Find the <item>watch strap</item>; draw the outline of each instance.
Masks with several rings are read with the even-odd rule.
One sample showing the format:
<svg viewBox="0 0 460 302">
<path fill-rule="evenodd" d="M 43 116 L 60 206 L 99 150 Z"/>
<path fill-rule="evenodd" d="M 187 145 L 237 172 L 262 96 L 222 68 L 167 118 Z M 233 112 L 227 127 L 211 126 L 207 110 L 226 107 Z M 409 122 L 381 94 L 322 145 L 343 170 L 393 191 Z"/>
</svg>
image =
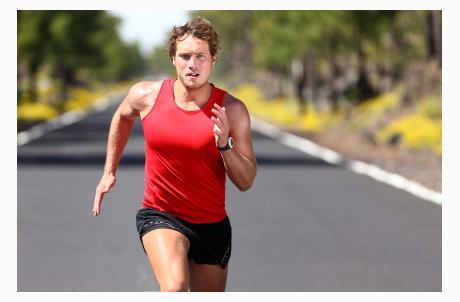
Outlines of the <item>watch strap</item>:
<svg viewBox="0 0 460 302">
<path fill-rule="evenodd" d="M 230 136 L 229 138 L 226 145 L 223 147 L 217 147 L 219 151 L 225 151 L 231 149 L 232 149 L 233 146 L 230 144 L 230 140 L 232 139 Z"/>
</svg>

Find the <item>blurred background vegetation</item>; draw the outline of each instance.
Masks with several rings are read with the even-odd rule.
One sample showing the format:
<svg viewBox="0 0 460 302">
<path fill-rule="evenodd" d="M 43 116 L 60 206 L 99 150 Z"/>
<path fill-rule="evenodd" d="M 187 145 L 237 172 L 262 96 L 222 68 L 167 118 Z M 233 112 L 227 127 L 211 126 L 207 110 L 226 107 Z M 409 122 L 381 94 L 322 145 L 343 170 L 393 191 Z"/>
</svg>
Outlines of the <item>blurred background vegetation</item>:
<svg viewBox="0 0 460 302">
<path fill-rule="evenodd" d="M 138 45 L 123 43 L 117 31 L 117 27 L 121 20 L 104 11 L 21 11 L 17 11 L 18 37 L 18 131 L 24 130 L 37 123 L 54 117 L 61 113 L 71 110 L 84 110 L 89 108 L 95 100 L 114 88 L 111 86 L 129 81 L 145 72 L 145 59 L 141 56 Z"/>
<path fill-rule="evenodd" d="M 244 101 L 253 115 L 285 127 L 314 133 L 328 131 L 350 131 L 360 134 L 374 144 L 382 144 L 414 150 L 423 150 L 442 155 L 442 108 L 441 104 L 442 62 L 442 15 L 440 11 L 190 11 L 189 16 L 206 16 L 216 27 L 222 43 L 212 80 Z M 120 38 L 117 30 L 120 20 L 108 11 L 18 11 L 18 132 L 68 110 L 86 110 L 100 96 L 116 88 L 125 89 L 132 83 L 146 77 L 159 78 L 175 75 L 164 44 L 155 47 L 150 54 L 142 56 L 137 44 L 126 44 Z"/>
</svg>

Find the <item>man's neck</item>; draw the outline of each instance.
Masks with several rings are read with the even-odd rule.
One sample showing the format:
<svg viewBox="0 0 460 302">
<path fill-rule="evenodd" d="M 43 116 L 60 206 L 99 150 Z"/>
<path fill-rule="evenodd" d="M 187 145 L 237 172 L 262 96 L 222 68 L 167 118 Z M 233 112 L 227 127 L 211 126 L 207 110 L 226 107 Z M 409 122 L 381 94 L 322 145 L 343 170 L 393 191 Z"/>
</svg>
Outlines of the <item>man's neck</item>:
<svg viewBox="0 0 460 302">
<path fill-rule="evenodd" d="M 190 103 L 195 103 L 199 106 L 203 105 L 208 99 L 211 92 L 212 88 L 211 84 L 209 82 L 204 85 L 198 89 L 190 90 L 183 86 L 180 80 L 176 80 L 174 89 L 175 93 L 174 95 L 176 102 L 185 104 Z"/>
</svg>

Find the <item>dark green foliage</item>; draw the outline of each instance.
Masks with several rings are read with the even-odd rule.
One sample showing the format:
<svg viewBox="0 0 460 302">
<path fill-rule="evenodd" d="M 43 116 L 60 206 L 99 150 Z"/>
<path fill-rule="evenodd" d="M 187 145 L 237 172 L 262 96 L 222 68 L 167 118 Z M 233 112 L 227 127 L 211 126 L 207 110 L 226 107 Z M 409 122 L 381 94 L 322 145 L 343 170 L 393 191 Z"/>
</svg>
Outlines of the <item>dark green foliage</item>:
<svg viewBox="0 0 460 302">
<path fill-rule="evenodd" d="M 440 28 L 441 16 L 440 12 L 430 11 L 348 10 L 294 10 L 260 10 L 256 11 L 194 11 L 191 16 L 201 15 L 209 19 L 216 27 L 222 40 L 222 52 L 226 58 L 220 58 L 223 74 L 242 69 L 259 68 L 270 71 L 274 76 L 282 78 L 289 74 L 292 84 L 301 103 L 306 99 L 316 99 L 319 90 L 334 103 L 332 107 L 337 108 L 339 99 L 358 103 L 378 94 L 386 91 L 401 80 L 403 72 L 411 62 L 435 58 L 440 61 Z M 297 63 L 297 72 L 292 70 L 293 63 Z M 383 82 L 392 84 L 382 85 Z"/>
<path fill-rule="evenodd" d="M 116 81 L 126 79 L 143 70 L 144 62 L 137 45 L 127 45 L 122 42 L 116 30 L 120 20 L 105 11 L 88 10 L 82 11 L 54 11 L 18 11 L 17 15 L 18 29 L 18 63 L 27 68 L 29 76 L 29 95 L 33 101 L 35 97 L 35 78 L 39 67 L 47 65 L 52 67 L 52 76 L 61 88 L 59 99 L 64 100 L 69 87 L 75 85 L 87 85 L 92 82 L 99 81 Z M 85 79 L 77 79 L 77 73 L 86 75 Z"/>
</svg>

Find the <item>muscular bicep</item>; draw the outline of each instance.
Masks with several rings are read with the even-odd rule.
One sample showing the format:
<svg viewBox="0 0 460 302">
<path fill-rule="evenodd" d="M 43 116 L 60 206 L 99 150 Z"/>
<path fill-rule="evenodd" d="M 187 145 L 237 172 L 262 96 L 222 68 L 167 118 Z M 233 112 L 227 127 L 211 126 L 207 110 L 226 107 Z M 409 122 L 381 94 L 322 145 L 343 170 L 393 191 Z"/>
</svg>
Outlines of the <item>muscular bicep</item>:
<svg viewBox="0 0 460 302">
<path fill-rule="evenodd" d="M 131 101 L 129 98 L 129 93 L 124 99 L 117 109 L 117 114 L 118 112 L 119 116 L 123 118 L 134 119 L 139 116 L 139 112 L 141 111 L 137 110 L 133 105 L 132 107 Z"/>
</svg>

